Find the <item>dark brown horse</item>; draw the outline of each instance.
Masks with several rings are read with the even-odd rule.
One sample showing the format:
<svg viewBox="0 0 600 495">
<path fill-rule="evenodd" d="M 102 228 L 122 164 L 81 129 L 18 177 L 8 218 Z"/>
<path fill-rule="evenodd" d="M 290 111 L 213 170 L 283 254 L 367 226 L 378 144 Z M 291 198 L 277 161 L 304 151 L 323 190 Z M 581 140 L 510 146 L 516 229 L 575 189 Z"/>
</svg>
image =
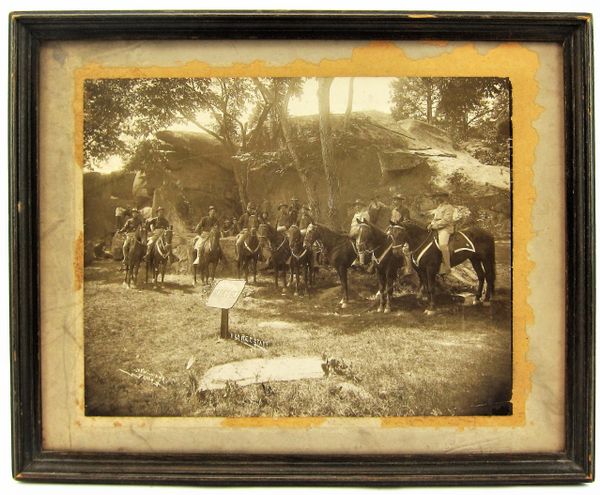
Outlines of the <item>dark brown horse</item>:
<svg viewBox="0 0 600 495">
<path fill-rule="evenodd" d="M 486 231 L 477 227 L 473 227 L 456 232 L 450 241 L 449 245 L 451 256 L 451 266 L 458 265 L 469 259 L 478 277 L 478 286 L 476 294 L 476 303 L 481 302 L 485 281 L 486 285 L 484 304 L 488 305 L 494 291 L 495 279 L 495 244 L 494 237 Z M 435 279 L 442 261 L 442 257 L 435 233 L 424 228 L 412 222 L 404 222 L 399 237 L 400 242 L 407 242 L 411 251 L 411 260 L 429 300 L 429 307 L 426 311 L 427 315 L 435 310 Z"/>
<path fill-rule="evenodd" d="M 260 242 L 257 233 L 257 228 L 250 228 L 244 239 L 237 247 L 238 252 L 237 253 L 238 258 L 237 263 L 238 277 L 241 278 L 241 274 L 244 273 L 245 281 L 248 282 L 248 278 L 249 270 L 252 269 L 253 279 L 253 283 L 256 283 L 257 268 L 257 264 L 260 253 Z"/>
<path fill-rule="evenodd" d="M 357 252 L 355 247 L 348 235 L 336 232 L 328 228 L 321 224 L 312 224 L 308 226 L 305 236 L 304 247 L 310 248 L 315 241 L 319 241 L 323 247 L 324 252 L 324 256 L 329 264 L 334 267 L 337 273 L 341 284 L 342 297 L 340 304 L 342 308 L 346 308 L 349 300 L 348 289 L 348 279 L 347 277 L 348 269 L 357 257 Z"/>
<path fill-rule="evenodd" d="M 137 279 L 140 265 L 146 249 L 146 230 L 141 224 L 135 232 L 127 233 L 128 240 L 129 239 L 126 252 L 124 254 L 125 276 L 123 285 L 130 289 L 132 284 L 135 288 L 137 285 Z"/>
<path fill-rule="evenodd" d="M 290 285 L 295 281 L 295 291 L 294 295 L 299 295 L 301 284 L 301 275 L 304 281 L 304 292 L 309 295 L 313 280 L 313 259 L 312 248 L 304 245 L 302 234 L 298 226 L 292 225 L 287 232 L 287 237 L 291 252 L 290 263 L 290 272 L 291 276 Z"/>
<path fill-rule="evenodd" d="M 197 282 L 197 272 L 200 272 L 201 283 L 204 285 L 209 282 L 209 278 L 214 281 L 217 266 L 220 260 L 225 261 L 224 254 L 220 245 L 220 238 L 221 234 L 218 226 L 213 226 L 199 252 L 194 248 L 194 261 L 198 258 L 198 263 L 193 262 L 193 285 L 196 286 Z"/>
<path fill-rule="evenodd" d="M 169 228 L 159 233 L 146 262 L 146 284 L 148 283 L 149 273 L 152 273 L 152 282 L 155 286 L 158 282 L 159 274 L 161 275 L 161 283 L 164 283 L 164 278 L 166 270 L 172 250 L 172 244 L 173 234 L 172 225 Z"/>
<path fill-rule="evenodd" d="M 284 292 L 287 287 L 287 280 L 288 260 L 291 254 L 287 236 L 284 232 L 279 232 L 271 225 L 267 223 L 259 224 L 258 231 L 258 235 L 260 242 L 267 246 L 271 254 L 271 262 L 273 267 L 275 287 L 279 288 L 279 274 L 283 273 L 283 278 Z"/>
<path fill-rule="evenodd" d="M 398 273 L 404 262 L 402 250 L 404 243 L 400 241 L 401 227 L 391 223 L 386 233 L 371 223 L 363 223 L 358 226 L 357 247 L 359 253 L 364 252 L 368 253 L 378 278 L 378 290 L 377 294 L 379 303 L 377 312 L 390 313 L 394 286 Z"/>
</svg>

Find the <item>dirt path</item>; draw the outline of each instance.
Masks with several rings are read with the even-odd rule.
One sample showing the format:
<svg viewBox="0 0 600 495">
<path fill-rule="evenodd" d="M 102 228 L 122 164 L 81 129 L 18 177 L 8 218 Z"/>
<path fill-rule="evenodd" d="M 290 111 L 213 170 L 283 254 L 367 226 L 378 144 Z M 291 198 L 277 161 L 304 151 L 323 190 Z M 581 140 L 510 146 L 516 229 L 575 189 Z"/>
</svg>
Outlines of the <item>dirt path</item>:
<svg viewBox="0 0 600 495">
<path fill-rule="evenodd" d="M 511 376 L 511 330 L 508 270 L 499 270 L 499 291 L 491 307 L 466 307 L 455 304 L 445 305 L 436 316 L 425 316 L 413 295 L 407 292 L 395 299 L 395 311 L 387 316 L 375 312 L 374 277 L 354 272 L 349 277 L 354 300 L 347 310 L 338 309 L 339 288 L 331 271 L 320 273 L 317 292 L 310 297 L 299 297 L 275 291 L 271 277 L 261 273 L 256 286 L 248 286 L 230 315 L 230 330 L 271 342 L 266 351 L 218 339 L 220 311 L 204 307 L 210 288 L 192 287 L 190 276 L 168 274 L 164 288 L 124 289 L 116 262 L 104 261 L 85 268 L 85 341 L 86 413 L 92 415 L 297 416 L 374 416 L 510 414 Z M 196 393 L 199 380 L 213 366 L 254 357 L 323 356 L 345 363 L 345 371 L 334 370 L 325 378 L 240 387 L 231 382 L 225 389 Z"/>
</svg>

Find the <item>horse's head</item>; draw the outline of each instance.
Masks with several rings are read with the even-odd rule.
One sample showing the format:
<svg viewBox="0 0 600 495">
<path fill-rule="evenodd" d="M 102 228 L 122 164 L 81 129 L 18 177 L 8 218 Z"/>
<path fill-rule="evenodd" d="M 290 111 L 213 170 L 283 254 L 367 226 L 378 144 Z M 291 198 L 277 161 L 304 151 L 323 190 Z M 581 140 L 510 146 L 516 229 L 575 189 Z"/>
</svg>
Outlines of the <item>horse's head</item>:
<svg viewBox="0 0 600 495">
<path fill-rule="evenodd" d="M 399 245 L 404 244 L 408 242 L 408 238 L 409 236 L 408 231 L 404 225 L 391 222 L 386 232 L 388 236 L 392 241 L 393 245 Z"/>
<path fill-rule="evenodd" d="M 144 225 L 145 224 L 140 224 L 137 228 L 134 236 L 139 242 L 144 243 L 146 242 L 147 238 L 147 231 Z"/>
<path fill-rule="evenodd" d="M 307 248 L 311 247 L 314 242 L 320 239 L 320 234 L 318 226 L 312 223 L 307 227 L 304 239 L 304 247 Z"/>
<path fill-rule="evenodd" d="M 367 222 L 362 222 L 357 225 L 356 247 L 359 252 L 363 252 L 369 250 L 373 251 L 376 247 L 374 241 L 373 229 Z"/>
<path fill-rule="evenodd" d="M 300 243 L 301 243 L 302 233 L 301 235 L 300 228 L 296 225 L 294 224 L 290 226 L 286 232 L 287 239 L 290 246 L 296 245 Z"/>
<path fill-rule="evenodd" d="M 173 235 L 173 226 L 171 225 L 164 231 L 163 238 L 165 243 L 169 245 L 172 243 Z"/>
</svg>

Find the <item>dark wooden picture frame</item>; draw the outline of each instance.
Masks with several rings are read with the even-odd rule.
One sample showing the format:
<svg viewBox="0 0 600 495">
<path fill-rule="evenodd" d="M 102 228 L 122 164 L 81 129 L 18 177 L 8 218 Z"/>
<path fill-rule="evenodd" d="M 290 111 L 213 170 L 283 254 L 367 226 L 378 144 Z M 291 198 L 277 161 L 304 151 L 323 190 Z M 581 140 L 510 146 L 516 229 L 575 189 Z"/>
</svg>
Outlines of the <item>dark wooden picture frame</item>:
<svg viewBox="0 0 600 495">
<path fill-rule="evenodd" d="M 12 13 L 10 20 L 10 237 L 13 472 L 16 479 L 30 481 L 247 485 L 401 485 L 557 483 L 592 481 L 594 474 L 594 327 L 595 301 L 592 58 L 591 16 L 585 14 L 433 13 L 429 16 L 384 12 L 115 12 L 93 13 Z M 566 297 L 565 451 L 553 454 L 409 455 L 310 455 L 136 454 L 45 451 L 42 447 L 40 364 L 40 291 L 38 265 L 38 138 L 39 60 L 41 43 L 54 40 L 192 39 L 441 40 L 550 42 L 562 44 L 564 71 L 566 242 Z"/>
</svg>

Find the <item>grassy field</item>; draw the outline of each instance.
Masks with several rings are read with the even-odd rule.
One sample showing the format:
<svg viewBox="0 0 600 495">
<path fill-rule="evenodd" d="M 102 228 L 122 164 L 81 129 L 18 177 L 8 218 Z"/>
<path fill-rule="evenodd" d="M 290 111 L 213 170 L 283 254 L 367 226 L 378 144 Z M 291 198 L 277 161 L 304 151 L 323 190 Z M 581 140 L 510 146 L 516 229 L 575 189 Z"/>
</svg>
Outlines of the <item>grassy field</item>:
<svg viewBox="0 0 600 495">
<path fill-rule="evenodd" d="M 435 316 L 426 316 L 409 290 L 395 299 L 394 312 L 386 315 L 375 312 L 375 277 L 353 271 L 349 276 L 354 302 L 345 310 L 338 309 L 339 289 L 333 273 L 325 269 L 319 276 L 317 293 L 309 298 L 276 292 L 270 275 L 261 273 L 257 284 L 248 286 L 230 315 L 230 329 L 272 342 L 266 351 L 218 339 L 220 312 L 204 305 L 211 288 L 192 287 L 190 276 L 167 274 L 164 288 L 125 289 L 116 263 L 106 260 L 85 268 L 85 345 L 86 411 L 87 415 L 147 416 L 370 416 L 510 414 L 511 378 L 511 328 L 508 268 L 499 267 L 499 287 L 491 308 L 446 303 Z M 214 365 L 258 357 L 323 356 L 345 361 L 350 371 L 334 373 L 323 379 L 289 381 L 241 387 L 232 382 L 224 389 L 197 393 L 197 384 L 205 372 Z"/>
</svg>

